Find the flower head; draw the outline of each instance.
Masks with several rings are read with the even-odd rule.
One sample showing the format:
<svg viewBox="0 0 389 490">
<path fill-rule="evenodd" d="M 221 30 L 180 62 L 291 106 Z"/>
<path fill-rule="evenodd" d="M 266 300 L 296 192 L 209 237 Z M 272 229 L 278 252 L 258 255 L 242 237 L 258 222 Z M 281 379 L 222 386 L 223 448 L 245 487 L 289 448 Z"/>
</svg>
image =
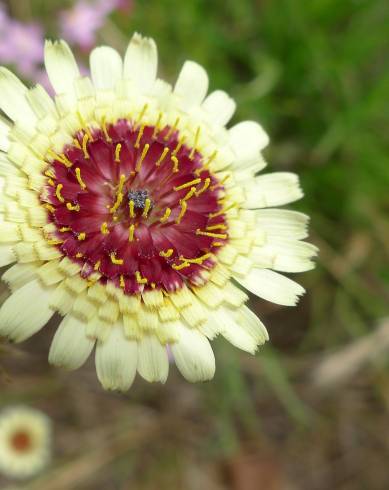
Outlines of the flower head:
<svg viewBox="0 0 389 490">
<path fill-rule="evenodd" d="M 256 122 L 246 121 L 225 129 L 235 110 L 235 102 L 224 92 L 216 91 L 207 96 L 208 78 L 202 66 L 187 60 L 174 87 L 157 78 L 157 49 L 153 40 L 134 34 L 123 61 L 118 53 L 109 47 L 95 48 L 90 57 L 92 80 L 81 76 L 73 55 L 65 42 L 45 44 L 45 65 L 56 95 L 54 103 L 39 85 L 29 90 L 8 71 L 0 68 L 0 105 L 15 124 L 2 123 L 0 173 L 4 179 L 2 207 L 0 266 L 17 262 L 2 276 L 12 292 L 0 311 L 0 333 L 15 341 L 23 341 L 44 326 L 57 310 L 64 317 L 54 337 L 49 357 L 50 362 L 73 370 L 84 364 L 96 343 L 96 369 L 104 388 L 126 390 L 132 383 L 137 370 L 146 381 L 166 381 L 169 365 L 166 346 L 170 347 L 179 370 L 190 382 L 213 378 L 215 362 L 209 340 L 220 334 L 236 346 L 252 353 L 269 338 L 264 325 L 245 305 L 249 298 L 243 289 L 281 305 L 294 305 L 304 288 L 275 271 L 296 272 L 311 269 L 315 247 L 300 240 L 306 237 L 307 217 L 300 213 L 272 208 L 294 201 L 302 196 L 296 175 L 286 172 L 256 176 L 266 166 L 260 151 L 268 144 L 268 137 Z"/>
<path fill-rule="evenodd" d="M 24 478 L 32 476 L 42 470 L 47 464 L 50 458 L 51 434 L 51 423 L 47 416 L 41 412 L 25 407 L 15 407 L 3 411 L 0 415 L 0 472 L 2 472 L 7 476 L 14 478 Z"/>
</svg>

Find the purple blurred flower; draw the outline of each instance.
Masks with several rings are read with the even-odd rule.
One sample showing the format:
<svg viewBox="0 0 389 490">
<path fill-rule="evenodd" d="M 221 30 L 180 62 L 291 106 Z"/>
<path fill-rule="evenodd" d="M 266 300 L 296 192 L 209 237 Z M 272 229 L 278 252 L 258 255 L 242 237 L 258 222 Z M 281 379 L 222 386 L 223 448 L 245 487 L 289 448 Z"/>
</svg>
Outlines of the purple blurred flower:
<svg viewBox="0 0 389 490">
<path fill-rule="evenodd" d="M 60 25 L 62 37 L 71 43 L 79 45 L 83 50 L 89 50 L 95 44 L 97 31 L 103 26 L 108 15 L 116 9 L 129 9 L 132 3 L 130 0 L 98 0 L 93 2 L 85 0 L 78 0 L 71 9 L 60 12 Z"/>
</svg>

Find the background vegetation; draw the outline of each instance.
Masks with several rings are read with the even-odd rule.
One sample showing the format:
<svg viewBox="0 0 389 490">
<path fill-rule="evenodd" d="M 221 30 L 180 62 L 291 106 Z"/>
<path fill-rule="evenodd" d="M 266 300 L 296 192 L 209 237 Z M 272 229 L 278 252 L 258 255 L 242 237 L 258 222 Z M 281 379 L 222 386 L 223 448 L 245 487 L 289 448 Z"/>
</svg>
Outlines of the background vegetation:
<svg viewBox="0 0 389 490">
<path fill-rule="evenodd" d="M 388 461 L 389 369 L 389 319 L 388 314 L 389 246 L 389 149 L 388 130 L 389 68 L 388 64 L 389 12 L 386 0 L 184 0 L 136 0 L 127 13 L 113 13 L 98 33 L 99 42 L 111 43 L 123 52 L 128 38 L 135 30 L 154 37 L 159 44 L 160 74 L 172 81 L 186 58 L 203 63 L 210 75 L 212 89 L 223 88 L 237 100 L 238 110 L 234 120 L 259 119 L 273 139 L 266 153 L 270 171 L 289 170 L 300 174 L 306 197 L 294 207 L 312 216 L 311 239 L 321 250 L 316 270 L 297 277 L 308 291 L 297 308 L 284 308 L 253 299 L 252 305 L 268 327 L 272 341 L 253 358 L 222 341 L 216 341 L 217 371 L 214 382 L 190 386 L 172 369 L 166 386 L 149 385 L 138 379 L 128 395 L 103 393 L 95 379 L 93 363 L 72 375 L 47 366 L 47 353 L 53 331 L 46 330 L 21 346 L 0 345 L 0 407 L 25 402 L 50 414 L 55 425 L 54 464 L 36 480 L 16 488 L 68 490 L 132 489 L 281 490 L 381 490 L 389 487 Z M 7 5 L 13 16 L 25 21 L 33 19 L 43 24 L 47 36 L 58 37 L 57 12 L 71 2 L 12 0 Z M 10 483 L 0 479 L 1 488 L 11 488 Z"/>
</svg>

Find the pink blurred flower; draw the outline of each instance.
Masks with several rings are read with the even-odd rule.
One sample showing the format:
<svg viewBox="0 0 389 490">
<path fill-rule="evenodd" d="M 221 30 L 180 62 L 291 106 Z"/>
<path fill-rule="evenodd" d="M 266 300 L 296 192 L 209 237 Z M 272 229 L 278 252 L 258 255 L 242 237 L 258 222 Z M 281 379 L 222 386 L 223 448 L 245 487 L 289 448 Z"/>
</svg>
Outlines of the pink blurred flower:
<svg viewBox="0 0 389 490">
<path fill-rule="evenodd" d="M 129 9 L 132 4 L 132 0 L 99 0 L 95 1 L 79 0 L 71 8 L 60 13 L 60 25 L 62 37 L 71 43 L 78 45 L 84 50 L 88 50 L 95 44 L 97 31 L 103 26 L 108 15 L 116 9 Z"/>
</svg>

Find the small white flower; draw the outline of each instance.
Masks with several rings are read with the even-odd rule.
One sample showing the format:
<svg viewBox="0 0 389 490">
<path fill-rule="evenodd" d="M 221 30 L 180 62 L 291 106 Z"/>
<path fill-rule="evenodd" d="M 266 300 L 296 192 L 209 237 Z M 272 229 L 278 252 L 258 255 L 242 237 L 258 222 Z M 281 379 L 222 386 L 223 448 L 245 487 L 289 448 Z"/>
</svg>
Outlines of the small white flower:
<svg viewBox="0 0 389 490">
<path fill-rule="evenodd" d="M 51 448 L 51 423 L 49 418 L 41 412 L 27 407 L 14 407 L 4 410 L 0 415 L 0 472 L 9 477 L 14 478 L 25 478 L 33 476 L 44 468 L 47 464 L 50 458 Z"/>
</svg>

